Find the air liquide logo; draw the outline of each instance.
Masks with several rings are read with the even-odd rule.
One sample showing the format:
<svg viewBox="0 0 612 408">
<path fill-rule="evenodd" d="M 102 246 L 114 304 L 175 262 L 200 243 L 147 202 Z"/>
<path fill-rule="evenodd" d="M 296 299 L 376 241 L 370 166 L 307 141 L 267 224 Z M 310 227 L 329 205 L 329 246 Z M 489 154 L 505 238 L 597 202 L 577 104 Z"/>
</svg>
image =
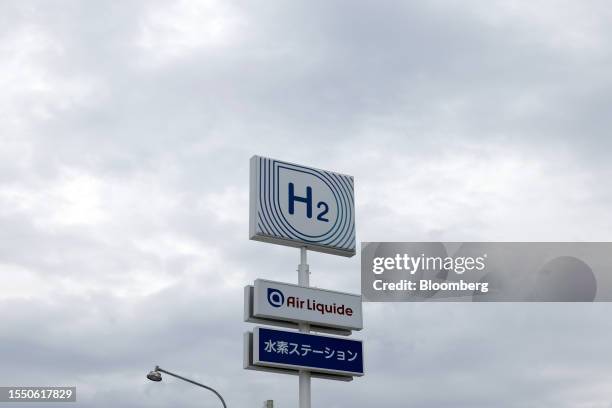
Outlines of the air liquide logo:
<svg viewBox="0 0 612 408">
<path fill-rule="evenodd" d="M 281 307 L 284 303 L 284 296 L 282 292 L 280 290 L 272 288 L 268 288 L 267 291 L 267 299 L 270 305 L 277 308 Z"/>
<path fill-rule="evenodd" d="M 343 316 L 353 316 L 353 309 L 344 304 L 330 303 L 323 303 L 311 298 L 301 299 L 300 297 L 292 296 L 285 297 L 283 293 L 279 290 L 274 288 L 267 288 L 267 300 L 270 305 L 276 308 L 284 307 L 309 311 L 317 312 L 323 315 L 328 314 Z"/>
</svg>

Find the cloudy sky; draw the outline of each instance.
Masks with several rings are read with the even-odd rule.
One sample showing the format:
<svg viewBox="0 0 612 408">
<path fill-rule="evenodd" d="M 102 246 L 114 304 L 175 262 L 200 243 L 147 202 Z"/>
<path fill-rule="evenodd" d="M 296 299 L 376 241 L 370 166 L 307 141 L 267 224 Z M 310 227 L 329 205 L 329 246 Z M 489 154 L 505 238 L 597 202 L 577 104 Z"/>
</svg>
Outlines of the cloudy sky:
<svg viewBox="0 0 612 408">
<path fill-rule="evenodd" d="M 612 241 L 612 137 L 612 7 L 609 1 L 291 1 L 3 1 L 0 9 L 0 385 L 76 385 L 81 407 L 219 407 L 214 395 L 171 379 L 155 385 L 143 377 L 156 364 L 218 388 L 231 407 L 260 407 L 265 399 L 274 399 L 278 407 L 296 407 L 298 378 L 242 370 L 242 333 L 251 327 L 242 321 L 243 286 L 259 277 L 296 283 L 297 250 L 248 240 L 248 158 L 257 154 L 355 175 L 358 241 Z M 612 407 L 612 304 L 409 304 L 371 303 L 363 306 L 367 375 L 348 384 L 313 379 L 313 407 Z M 359 259 L 311 254 L 312 285 L 359 293 Z"/>
</svg>

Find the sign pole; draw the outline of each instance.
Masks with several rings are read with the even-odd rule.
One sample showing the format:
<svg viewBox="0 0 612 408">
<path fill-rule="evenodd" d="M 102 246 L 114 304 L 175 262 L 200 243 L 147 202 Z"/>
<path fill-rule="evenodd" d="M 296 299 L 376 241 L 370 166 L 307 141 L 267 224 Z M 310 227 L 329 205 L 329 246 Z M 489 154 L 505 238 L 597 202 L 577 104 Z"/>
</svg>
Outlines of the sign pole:
<svg viewBox="0 0 612 408">
<path fill-rule="evenodd" d="M 299 408 L 311 408 L 311 373 L 307 370 L 299 370 Z M 307 261 L 307 249 L 305 246 L 300 248 L 300 263 L 298 266 L 298 283 L 300 286 L 309 287 L 309 267 Z M 299 323 L 299 331 L 303 333 L 310 333 L 310 325 L 305 323 Z"/>
</svg>

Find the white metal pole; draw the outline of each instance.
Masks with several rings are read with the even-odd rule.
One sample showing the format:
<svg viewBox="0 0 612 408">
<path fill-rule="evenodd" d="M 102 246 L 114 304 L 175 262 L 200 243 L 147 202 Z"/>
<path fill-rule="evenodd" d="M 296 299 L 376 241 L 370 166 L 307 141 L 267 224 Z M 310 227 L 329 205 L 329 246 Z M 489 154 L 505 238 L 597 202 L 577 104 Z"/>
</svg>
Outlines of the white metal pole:
<svg viewBox="0 0 612 408">
<path fill-rule="evenodd" d="M 299 370 L 299 408 L 311 408 L 311 376 L 310 371 L 304 370 Z M 298 267 L 298 284 L 305 287 L 309 287 L 309 267 L 307 261 L 307 251 L 306 247 L 300 247 L 300 263 Z M 303 333 L 309 333 L 310 329 L 309 324 L 299 323 L 299 331 Z"/>
</svg>

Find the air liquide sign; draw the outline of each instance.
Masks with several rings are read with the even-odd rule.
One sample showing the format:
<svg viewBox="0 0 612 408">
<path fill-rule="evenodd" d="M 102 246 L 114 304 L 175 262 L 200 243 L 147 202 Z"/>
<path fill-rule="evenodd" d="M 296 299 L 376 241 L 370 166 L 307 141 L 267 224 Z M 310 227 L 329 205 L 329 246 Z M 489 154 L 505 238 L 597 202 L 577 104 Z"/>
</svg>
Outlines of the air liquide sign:
<svg viewBox="0 0 612 408">
<path fill-rule="evenodd" d="M 253 155 L 250 165 L 251 186 L 250 197 L 251 202 L 250 231 L 250 239 L 298 247 L 306 246 L 312 250 L 352 257 L 355 253 L 354 201 L 353 177 L 345 175 L 298 165 Z"/>
<path fill-rule="evenodd" d="M 339 292 L 313 288 L 308 288 L 290 284 L 257 279 L 254 284 L 253 314 L 257 317 L 303 322 L 350 330 L 361 330 L 363 326 L 362 317 L 362 307 L 361 296 Z"/>
</svg>

